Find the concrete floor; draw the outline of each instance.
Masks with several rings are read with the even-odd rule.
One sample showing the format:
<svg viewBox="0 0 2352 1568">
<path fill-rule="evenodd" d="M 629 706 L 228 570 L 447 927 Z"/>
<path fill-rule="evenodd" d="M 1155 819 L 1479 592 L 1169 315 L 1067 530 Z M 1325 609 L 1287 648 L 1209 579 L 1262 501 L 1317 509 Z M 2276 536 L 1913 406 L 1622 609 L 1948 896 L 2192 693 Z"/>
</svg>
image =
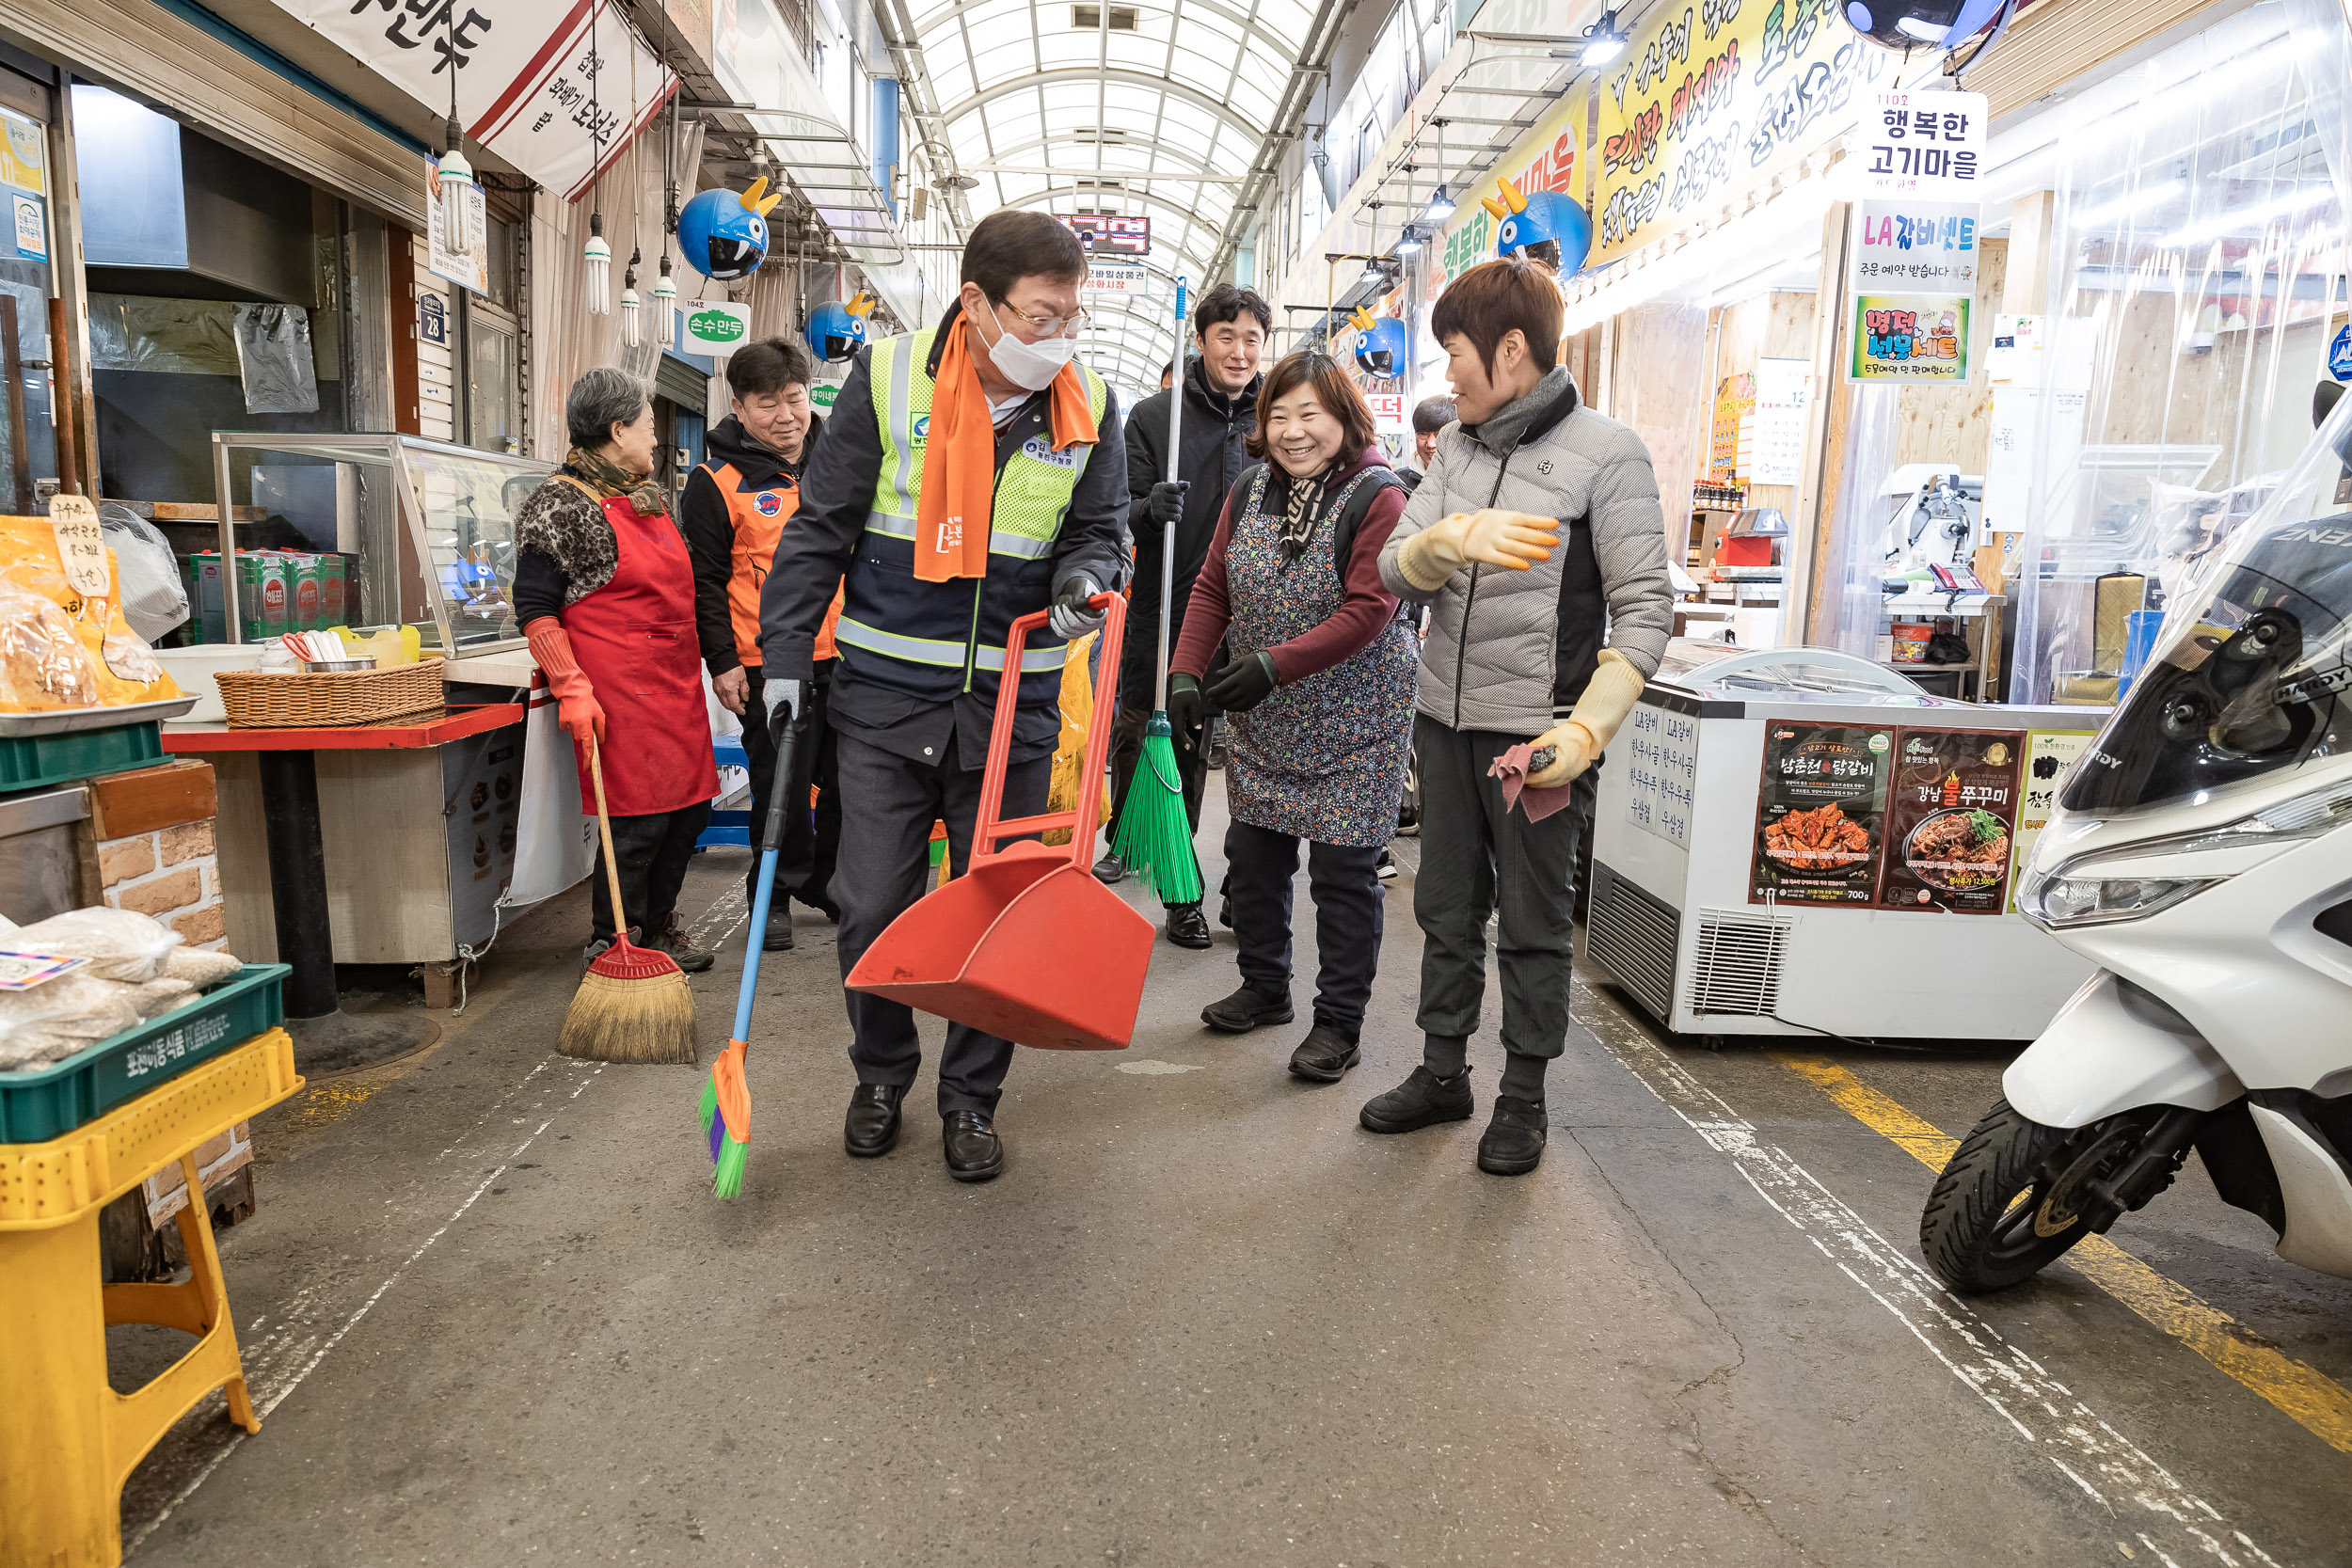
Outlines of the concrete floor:
<svg viewBox="0 0 2352 1568">
<path fill-rule="evenodd" d="M 941 1169 L 927 1071 L 892 1156 L 853 1163 L 838 1148 L 850 1076 L 831 927 L 803 918 L 799 951 L 768 958 L 753 1053 L 755 1141 L 741 1201 L 710 1198 L 691 1069 L 597 1068 L 550 1055 L 585 927 L 584 898 L 539 911 L 503 937 L 469 1006 L 426 1055 L 311 1087 L 259 1125 L 261 1209 L 221 1242 L 263 1432 L 236 1440 L 213 1400 L 171 1433 L 131 1481 L 123 1515 L 133 1562 L 148 1565 L 581 1562 L 867 1564 L 2145 1563 L 2352 1563 L 2351 1457 L 2074 1268 L 1971 1303 L 1934 1291 L 1915 1261 L 1927 1168 L 1773 1055 L 1677 1046 L 1591 984 L 1549 1091 L 1554 1141 L 1536 1176 L 1504 1180 L 1474 1171 L 1479 1120 L 1393 1139 L 1359 1131 L 1356 1107 L 1418 1059 L 1409 839 L 1360 1067 L 1340 1086 L 1306 1086 L 1281 1070 L 1300 1023 L 1236 1039 L 1203 1033 L 1196 1011 L 1234 984 L 1230 934 L 1201 955 L 1160 945 L 1136 1045 L 1124 1054 L 1021 1053 L 1000 1117 L 1010 1169 L 993 1185 L 958 1186 Z M 2279 1262 L 2261 1222 L 2221 1205 L 2194 1164 L 2172 1193 L 2116 1227 L 2114 1241 L 2222 1315 L 2274 1366 L 2301 1365 L 2322 1403 L 2352 1380 L 2352 1287 Z M 1955 1135 L 1998 1094 L 1999 1054 L 1806 1050 Z M 706 1051 L 727 1037 L 741 941 L 739 854 L 698 861 L 683 905 L 734 949 L 696 985 Z M 119 1377 L 134 1378 L 167 1336 L 119 1329 Z M 1492 1013 L 1472 1055 L 1487 1095 L 1499 1055 Z"/>
</svg>

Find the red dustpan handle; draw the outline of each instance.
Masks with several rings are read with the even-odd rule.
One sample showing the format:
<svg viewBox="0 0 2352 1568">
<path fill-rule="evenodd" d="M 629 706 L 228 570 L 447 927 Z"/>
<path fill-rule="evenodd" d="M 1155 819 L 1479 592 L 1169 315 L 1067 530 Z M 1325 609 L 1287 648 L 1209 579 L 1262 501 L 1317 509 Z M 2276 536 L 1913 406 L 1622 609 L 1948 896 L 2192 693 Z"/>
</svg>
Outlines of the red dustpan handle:
<svg viewBox="0 0 2352 1568">
<path fill-rule="evenodd" d="M 971 851 L 975 863 L 997 854 L 998 841 L 1065 828 L 1071 829 L 1071 860 L 1082 869 L 1089 864 L 1115 705 L 1095 694 L 1081 773 L 1079 794 L 1074 809 L 1007 820 L 1001 817 L 1002 798 L 1017 705 L 1021 660 L 1026 635 L 1048 622 L 1050 610 L 1041 610 L 1012 622 L 1008 634 Z M 1097 663 L 1098 671 L 1110 672 L 1115 683 L 1123 639 L 1126 601 L 1118 593 L 1104 593 L 1089 602 L 1105 614 Z"/>
</svg>

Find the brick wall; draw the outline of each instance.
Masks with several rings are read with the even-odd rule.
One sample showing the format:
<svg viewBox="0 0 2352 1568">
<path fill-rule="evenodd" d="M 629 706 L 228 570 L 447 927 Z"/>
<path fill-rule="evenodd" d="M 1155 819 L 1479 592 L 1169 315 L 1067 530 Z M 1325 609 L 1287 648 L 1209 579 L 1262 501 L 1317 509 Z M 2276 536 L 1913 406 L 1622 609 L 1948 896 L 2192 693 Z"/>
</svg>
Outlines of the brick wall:
<svg viewBox="0 0 2352 1568">
<path fill-rule="evenodd" d="M 225 942 L 226 925 L 215 848 L 214 822 L 209 818 L 113 839 L 102 839 L 97 846 L 104 897 L 109 906 L 151 915 L 174 928 L 190 947 L 217 948 Z"/>
<path fill-rule="evenodd" d="M 248 1124 L 242 1122 L 200 1147 L 195 1155 L 207 1195 L 218 1195 L 233 1177 L 252 1164 L 253 1154 Z M 159 1229 L 187 1205 L 184 1174 L 177 1163 L 148 1178 L 142 1191 L 150 1226 Z"/>
</svg>

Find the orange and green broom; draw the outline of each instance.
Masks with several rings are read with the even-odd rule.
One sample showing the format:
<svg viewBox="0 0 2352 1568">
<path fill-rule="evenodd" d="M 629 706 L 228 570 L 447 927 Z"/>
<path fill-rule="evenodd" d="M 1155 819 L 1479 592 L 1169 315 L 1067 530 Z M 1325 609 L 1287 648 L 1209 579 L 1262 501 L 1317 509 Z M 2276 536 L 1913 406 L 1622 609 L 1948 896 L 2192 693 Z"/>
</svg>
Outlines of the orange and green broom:
<svg viewBox="0 0 2352 1568">
<path fill-rule="evenodd" d="M 713 1190 L 717 1197 L 729 1200 L 740 1195 L 748 1157 L 750 1101 L 745 1067 L 753 1008 L 769 913 L 778 891 L 774 885 L 787 815 L 795 795 L 795 765 L 801 729 L 794 715 L 778 726 L 776 767 L 760 840 L 761 858 L 731 1039 L 714 1063 L 703 1089 L 700 1117 L 714 1166 Z M 800 808 L 807 810 L 804 794 Z"/>
</svg>

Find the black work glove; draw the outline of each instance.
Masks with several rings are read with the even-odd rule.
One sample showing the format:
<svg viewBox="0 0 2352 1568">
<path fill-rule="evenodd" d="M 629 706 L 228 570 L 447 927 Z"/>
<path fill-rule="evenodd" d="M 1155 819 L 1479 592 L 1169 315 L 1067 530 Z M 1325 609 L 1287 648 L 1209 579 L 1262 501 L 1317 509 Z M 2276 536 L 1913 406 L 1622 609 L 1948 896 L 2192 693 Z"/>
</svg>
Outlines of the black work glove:
<svg viewBox="0 0 2352 1568">
<path fill-rule="evenodd" d="M 1152 485 L 1149 494 L 1149 514 L 1154 524 L 1164 529 L 1177 525 L 1181 518 L 1184 502 L 1190 486 L 1188 482 L 1159 482 Z"/>
<path fill-rule="evenodd" d="M 1233 663 L 1205 693 L 1209 700 L 1226 712 L 1247 712 L 1262 703 L 1279 685 L 1276 668 L 1269 653 L 1262 650 Z"/>
<path fill-rule="evenodd" d="M 1170 674 L 1167 702 L 1167 710 L 1175 739 L 1188 749 L 1197 749 L 1207 715 L 1203 697 L 1197 678 L 1187 673 Z"/>
<path fill-rule="evenodd" d="M 1084 571 L 1075 571 L 1065 578 L 1057 588 L 1049 617 L 1049 626 L 1054 635 L 1066 641 L 1073 641 L 1100 629 L 1104 624 L 1104 613 L 1092 607 L 1089 601 L 1102 592 Z"/>
</svg>

